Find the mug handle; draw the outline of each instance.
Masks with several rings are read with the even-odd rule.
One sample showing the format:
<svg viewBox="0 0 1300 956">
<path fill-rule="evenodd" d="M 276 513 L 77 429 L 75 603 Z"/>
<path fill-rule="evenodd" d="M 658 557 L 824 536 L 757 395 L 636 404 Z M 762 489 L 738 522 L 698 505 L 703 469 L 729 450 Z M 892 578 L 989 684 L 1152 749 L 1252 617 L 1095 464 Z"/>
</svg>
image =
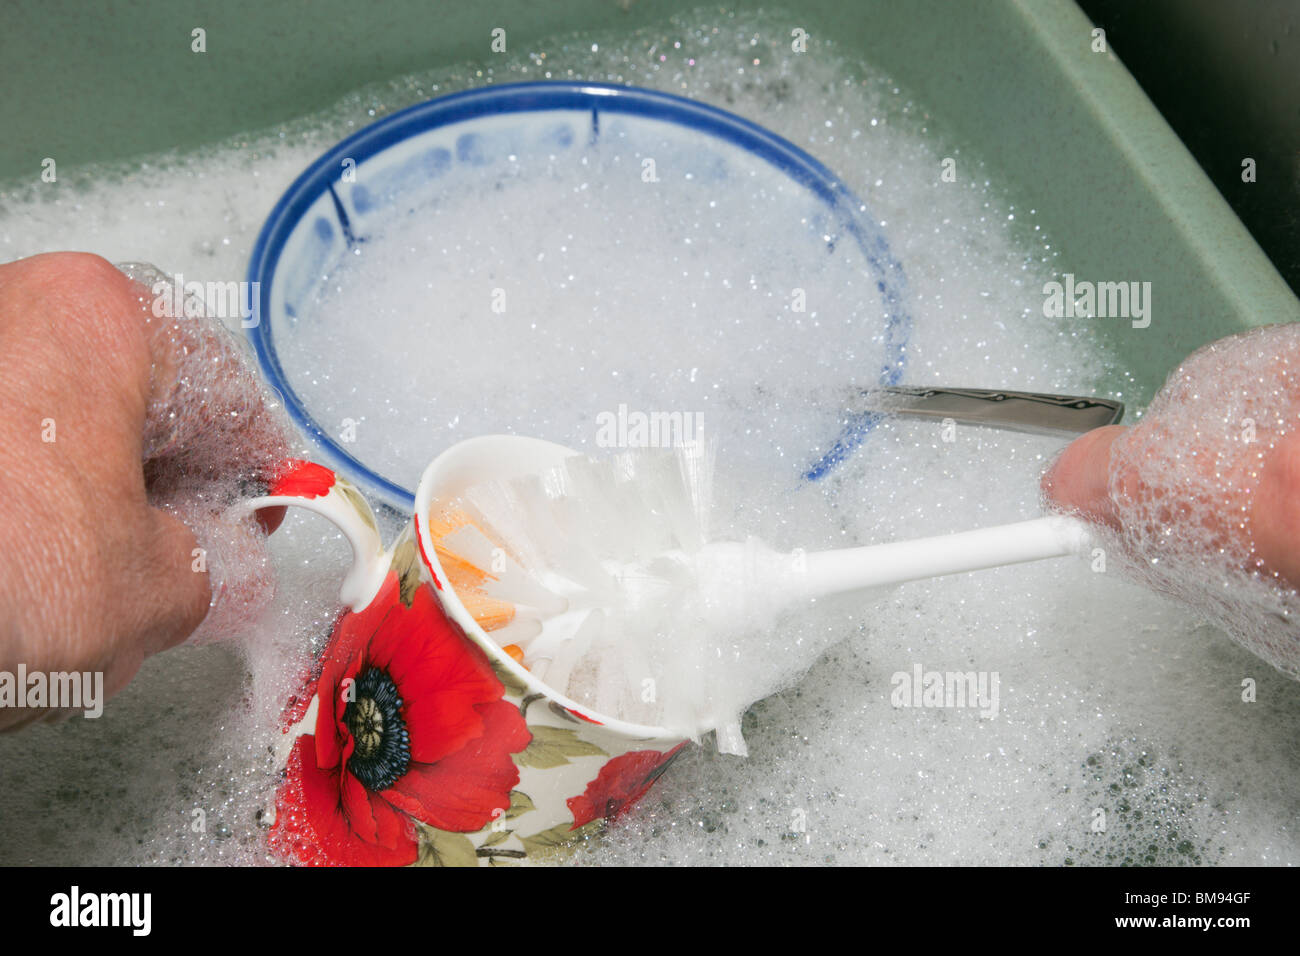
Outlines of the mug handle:
<svg viewBox="0 0 1300 956">
<path fill-rule="evenodd" d="M 373 511 L 364 497 L 352 483 L 324 466 L 300 459 L 288 459 L 269 484 L 267 494 L 242 501 L 239 507 L 250 512 L 269 507 L 289 505 L 300 506 L 325 517 L 341 530 L 351 546 L 353 562 L 340 587 L 340 600 L 356 611 L 363 610 L 378 593 L 391 565 L 392 554 L 384 548 Z"/>
</svg>

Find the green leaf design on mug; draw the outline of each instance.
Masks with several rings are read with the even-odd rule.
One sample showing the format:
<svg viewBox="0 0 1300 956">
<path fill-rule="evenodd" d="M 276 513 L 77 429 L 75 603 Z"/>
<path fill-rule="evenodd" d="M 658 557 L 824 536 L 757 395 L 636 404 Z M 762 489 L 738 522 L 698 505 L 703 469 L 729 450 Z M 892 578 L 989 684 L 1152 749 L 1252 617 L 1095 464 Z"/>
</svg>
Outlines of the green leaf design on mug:
<svg viewBox="0 0 1300 956">
<path fill-rule="evenodd" d="M 533 737 L 525 750 L 515 755 L 515 763 L 522 767 L 533 767 L 543 769 L 558 767 L 569 763 L 569 758 L 587 756 L 609 756 L 604 750 L 593 743 L 579 738 L 575 730 L 544 725 L 528 725 Z"/>
<path fill-rule="evenodd" d="M 503 842 L 511 836 L 514 830 L 501 830 L 490 832 L 480 846 L 480 849 L 491 847 Z"/>
<path fill-rule="evenodd" d="M 371 508 L 365 498 L 353 484 L 346 479 L 338 478 L 335 485 L 335 490 L 340 494 L 351 504 L 365 524 L 374 532 L 378 530 Z"/>
<path fill-rule="evenodd" d="M 493 659 L 492 666 L 495 674 L 505 687 L 507 694 L 522 698 L 527 694 L 527 687 L 523 682 L 508 671 L 501 663 Z"/>
<path fill-rule="evenodd" d="M 401 602 L 407 607 L 411 606 L 416 591 L 420 584 L 420 567 L 416 541 L 406 536 L 395 548 L 390 567 L 399 577 L 399 594 Z"/>
<path fill-rule="evenodd" d="M 477 866 L 479 862 L 475 847 L 469 839 L 462 834 L 443 831 L 421 824 L 421 837 L 419 854 L 413 866 L 450 867 Z"/>
<path fill-rule="evenodd" d="M 603 830 L 605 821 L 599 818 L 575 829 L 571 828 L 571 824 L 563 823 L 529 836 L 521 836 L 520 840 L 530 857 L 537 857 L 570 850 L 598 834 Z"/>
<path fill-rule="evenodd" d="M 521 791 L 510 791 L 510 805 L 504 815 L 506 819 L 514 819 L 522 814 L 535 809 L 535 805 L 529 796 Z"/>
</svg>

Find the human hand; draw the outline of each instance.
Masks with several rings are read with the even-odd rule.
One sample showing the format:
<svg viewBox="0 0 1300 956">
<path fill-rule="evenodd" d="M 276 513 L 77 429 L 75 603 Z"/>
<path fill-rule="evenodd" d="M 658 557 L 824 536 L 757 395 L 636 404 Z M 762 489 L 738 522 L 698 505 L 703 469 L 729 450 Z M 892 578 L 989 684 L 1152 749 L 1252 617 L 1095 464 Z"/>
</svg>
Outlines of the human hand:
<svg viewBox="0 0 1300 956">
<path fill-rule="evenodd" d="M 181 642 L 203 623 L 205 632 L 227 628 L 263 600 L 270 587 L 259 531 L 252 521 L 233 522 L 224 516 L 241 482 L 256 481 L 288 454 L 288 431 L 225 331 L 207 321 L 154 317 L 150 308 L 154 294 L 97 256 L 58 252 L 0 265 L 0 514 L 0 670 L 103 672 L 106 696 L 123 688 L 146 657 Z M 0 727 L 19 726 L 49 713 L 0 707 Z M 279 515 L 266 515 L 266 531 L 278 523 Z"/>
<path fill-rule="evenodd" d="M 1138 425 L 1099 428 L 1072 442 L 1045 475 L 1042 488 L 1049 507 L 1076 513 L 1094 523 L 1142 583 L 1191 604 L 1258 654 L 1294 676 L 1300 676 L 1300 603 L 1295 592 L 1300 586 L 1300 356 L 1300 324 L 1265 327 L 1220 340 L 1195 352 L 1173 372 Z"/>
</svg>

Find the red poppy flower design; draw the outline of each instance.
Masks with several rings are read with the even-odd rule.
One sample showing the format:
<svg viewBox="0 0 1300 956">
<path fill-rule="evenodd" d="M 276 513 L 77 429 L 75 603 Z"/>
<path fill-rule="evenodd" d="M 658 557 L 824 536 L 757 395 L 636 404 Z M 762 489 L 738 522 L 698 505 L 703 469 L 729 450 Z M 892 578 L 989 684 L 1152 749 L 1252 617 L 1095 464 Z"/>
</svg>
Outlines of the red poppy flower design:
<svg viewBox="0 0 1300 956">
<path fill-rule="evenodd" d="M 624 813 L 647 792 L 686 744 L 682 743 L 668 753 L 652 750 L 630 752 L 611 760 L 604 765 L 596 778 L 588 784 L 584 793 L 567 800 L 567 804 L 573 816 L 575 829 L 599 818 L 613 821 Z"/>
<path fill-rule="evenodd" d="M 324 657 L 316 690 L 318 705 L 314 735 L 300 736 L 293 747 L 270 836 L 272 848 L 305 864 L 405 865 L 415 861 L 419 847 L 410 817 L 445 831 L 473 832 L 489 823 L 495 811 L 506 809 L 520 774 L 511 756 L 525 748 L 532 737 L 518 708 L 503 699 L 504 690 L 487 657 L 442 610 L 428 585 L 417 588 L 409 608 L 401 602 L 398 576 L 391 572 L 376 599 L 363 611 L 342 616 Z"/>
<path fill-rule="evenodd" d="M 334 471 L 313 462 L 289 458 L 270 484 L 268 494 L 275 496 L 290 496 L 308 498 L 315 498 L 327 494 L 337 481 Z"/>
</svg>

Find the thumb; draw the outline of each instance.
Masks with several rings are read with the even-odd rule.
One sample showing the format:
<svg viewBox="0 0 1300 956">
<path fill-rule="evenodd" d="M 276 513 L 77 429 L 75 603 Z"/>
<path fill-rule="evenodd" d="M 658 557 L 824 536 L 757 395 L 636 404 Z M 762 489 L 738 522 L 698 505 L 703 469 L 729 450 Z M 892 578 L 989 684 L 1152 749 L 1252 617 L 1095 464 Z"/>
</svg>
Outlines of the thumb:
<svg viewBox="0 0 1300 956">
<path fill-rule="evenodd" d="M 1060 510 L 1078 513 L 1092 521 L 1117 527 L 1118 521 L 1109 494 L 1110 464 L 1112 446 L 1116 440 L 1128 431 L 1127 427 L 1115 425 L 1098 428 L 1086 433 L 1068 445 L 1042 478 L 1041 489 L 1048 504 Z"/>
<path fill-rule="evenodd" d="M 1267 569 L 1280 574 L 1293 587 L 1300 587 L 1300 555 L 1295 546 L 1300 530 L 1300 432 L 1293 432 L 1277 442 L 1264 459 L 1259 483 L 1251 504 L 1250 523 L 1257 553 Z"/>
<path fill-rule="evenodd" d="M 178 555 L 178 561 L 183 560 L 183 572 L 200 580 L 207 600 L 203 607 L 204 612 L 185 633 L 191 643 L 203 643 L 238 633 L 256 619 L 274 596 L 274 579 L 263 523 L 248 514 L 238 518 L 220 505 L 221 495 L 200 489 L 191 489 L 157 504 L 189 533 L 188 548 Z"/>
<path fill-rule="evenodd" d="M 209 579 L 200 562 L 196 564 L 196 555 L 200 553 L 195 533 L 174 515 L 158 508 L 150 508 L 153 521 L 150 572 L 150 592 L 153 596 L 153 605 L 149 613 L 150 625 L 147 629 L 150 638 L 143 647 L 144 656 L 159 652 L 182 642 L 200 625 L 208 611 L 211 598 Z"/>
</svg>

